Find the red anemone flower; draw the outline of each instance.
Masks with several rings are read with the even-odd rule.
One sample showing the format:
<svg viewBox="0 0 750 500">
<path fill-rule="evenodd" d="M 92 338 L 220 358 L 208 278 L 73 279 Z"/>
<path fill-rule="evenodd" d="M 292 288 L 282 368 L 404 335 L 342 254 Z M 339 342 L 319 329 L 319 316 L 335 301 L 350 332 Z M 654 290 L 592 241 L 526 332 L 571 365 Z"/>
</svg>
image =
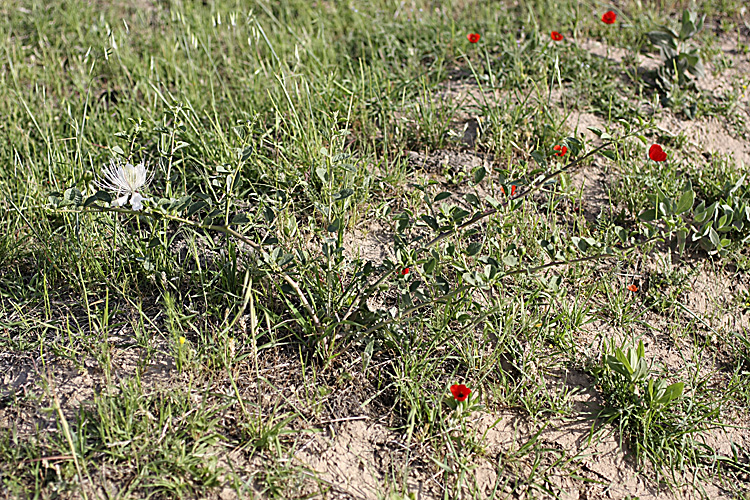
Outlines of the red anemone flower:
<svg viewBox="0 0 750 500">
<path fill-rule="evenodd" d="M 559 41 L 563 40 L 564 36 L 560 33 L 556 31 L 552 31 L 551 34 L 551 36 L 552 40 L 557 41 Z"/>
<path fill-rule="evenodd" d="M 478 42 L 480 40 L 481 36 L 480 34 L 475 33 L 471 33 L 467 35 L 467 37 L 468 41 L 473 44 Z"/>
<path fill-rule="evenodd" d="M 656 162 L 662 162 L 667 160 L 667 154 L 663 150 L 661 146 L 657 144 L 653 144 L 649 149 L 649 158 Z"/>
<path fill-rule="evenodd" d="M 516 185 L 512 185 L 511 188 L 511 197 L 515 195 L 517 187 Z"/>
<path fill-rule="evenodd" d="M 564 156 L 567 153 L 568 149 L 566 146 L 556 145 L 552 149 L 557 152 L 555 154 L 560 157 Z"/>
<path fill-rule="evenodd" d="M 463 384 L 453 384 L 450 388 L 452 394 L 455 400 L 462 402 L 466 400 L 472 391 Z"/>
<path fill-rule="evenodd" d="M 608 11 L 602 15 L 602 21 L 606 24 L 611 25 L 615 23 L 616 19 L 616 13 L 612 11 Z"/>
<path fill-rule="evenodd" d="M 638 291 L 638 287 L 636 285 L 632 284 L 631 284 L 627 286 L 627 290 L 631 291 L 629 292 L 634 292 L 634 293 Z"/>
<path fill-rule="evenodd" d="M 401 274 L 403 275 L 407 275 L 410 271 L 411 270 L 407 267 L 403 269 L 402 268 Z"/>
</svg>

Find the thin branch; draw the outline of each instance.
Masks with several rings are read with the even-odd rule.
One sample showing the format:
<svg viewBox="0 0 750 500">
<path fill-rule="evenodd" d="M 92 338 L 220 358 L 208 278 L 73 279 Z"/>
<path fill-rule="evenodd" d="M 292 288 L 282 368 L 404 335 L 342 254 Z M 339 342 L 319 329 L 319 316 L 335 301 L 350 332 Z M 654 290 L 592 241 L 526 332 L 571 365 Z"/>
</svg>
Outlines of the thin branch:
<svg viewBox="0 0 750 500">
<path fill-rule="evenodd" d="M 641 247 L 657 239 L 658 238 L 652 238 L 643 242 L 621 249 L 617 254 L 611 253 L 605 253 L 569 260 L 560 260 L 529 268 L 519 268 L 504 273 L 502 277 L 507 277 L 527 273 L 531 273 L 548 268 L 563 265 L 568 265 L 602 259 L 612 258 L 616 258 L 630 250 Z M 443 301 L 471 287 L 464 285 L 449 293 L 429 301 L 411 307 L 404 310 L 400 317 L 402 317 L 423 308 Z M 366 335 L 374 331 L 397 321 L 400 318 L 393 318 L 381 322 L 367 329 L 362 335 Z"/>
<path fill-rule="evenodd" d="M 608 146 L 612 145 L 615 141 L 608 141 L 580 157 L 573 160 L 563 167 L 554 172 L 549 174 L 533 184 L 530 188 L 514 197 L 513 200 L 523 199 L 539 189 L 549 180 L 579 164 L 584 160 L 592 156 Z M 469 220 L 458 226 L 453 230 L 443 232 L 434 238 L 417 251 L 420 252 L 425 251 L 447 237 L 483 219 L 499 212 L 499 208 L 504 208 L 508 204 L 508 200 L 503 200 L 498 208 L 493 208 L 476 215 Z M 374 283 L 360 290 L 355 297 L 351 305 L 343 317 L 344 321 L 352 314 L 359 303 L 364 292 L 368 296 L 376 288 L 380 285 L 393 270 L 393 267 L 383 272 Z"/>
<path fill-rule="evenodd" d="M 538 190 L 549 180 L 564 172 L 613 143 L 609 141 L 594 149 L 585 155 L 572 161 L 563 167 L 554 172 L 549 174 L 535 183 L 528 189 L 512 198 L 513 201 L 525 198 L 532 193 Z M 442 240 L 458 231 L 476 223 L 477 222 L 498 212 L 499 208 L 493 208 L 474 216 L 470 220 L 463 223 L 456 227 L 455 230 L 445 231 L 434 238 L 425 245 L 420 251 L 426 250 Z M 504 208 L 509 202 L 505 200 L 500 202 L 500 208 Z"/>
</svg>

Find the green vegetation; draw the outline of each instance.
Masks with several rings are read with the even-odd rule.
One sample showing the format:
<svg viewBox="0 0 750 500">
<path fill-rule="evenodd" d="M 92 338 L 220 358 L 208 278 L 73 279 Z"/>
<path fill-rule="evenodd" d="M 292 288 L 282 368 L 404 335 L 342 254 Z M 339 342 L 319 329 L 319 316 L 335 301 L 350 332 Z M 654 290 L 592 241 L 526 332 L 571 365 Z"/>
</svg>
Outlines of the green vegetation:
<svg viewBox="0 0 750 500">
<path fill-rule="evenodd" d="M 397 1 L 70 1 L 0 1 L 0 114 L 0 368 L 0 495 L 22 498 L 300 498 L 344 494 L 349 490 L 323 465 L 305 458 L 343 450 L 328 444 L 359 422 L 390 437 L 362 443 L 378 486 L 363 486 L 373 498 L 414 498 L 416 477 L 430 498 L 546 498 L 607 483 L 583 462 L 597 458 L 597 443 L 614 438 L 629 468 L 651 487 L 742 496 L 749 486 L 750 458 L 741 440 L 750 416 L 747 266 L 750 211 L 747 169 L 737 157 L 695 148 L 700 139 L 665 131 L 662 118 L 714 119 L 737 137 L 747 137 L 747 77 L 731 73 L 719 36 L 748 45 L 741 2 L 720 2 L 693 12 L 626 1 L 612 25 L 600 18 L 611 7 L 570 2 Z M 562 422 L 581 424 L 580 448 L 566 448 L 545 434 Z M 728 74 L 723 95 L 700 86 L 703 67 Z M 511 415 L 520 423 L 506 446 L 491 441 Z M 643 56 L 661 57 L 656 77 L 642 70 Z M 449 389 L 463 383 L 472 395 Z"/>
</svg>

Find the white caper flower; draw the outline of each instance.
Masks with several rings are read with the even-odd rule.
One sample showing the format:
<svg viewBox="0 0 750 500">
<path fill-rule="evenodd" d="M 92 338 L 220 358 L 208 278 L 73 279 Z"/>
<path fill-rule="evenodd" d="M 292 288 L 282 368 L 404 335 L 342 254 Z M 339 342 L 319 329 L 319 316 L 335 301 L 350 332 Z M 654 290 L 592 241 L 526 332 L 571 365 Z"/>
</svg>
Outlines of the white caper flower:
<svg viewBox="0 0 750 500">
<path fill-rule="evenodd" d="M 141 210 L 143 207 L 142 201 L 145 199 L 139 191 L 146 187 L 151 179 L 148 175 L 145 164 L 141 163 L 135 166 L 129 163 L 122 164 L 122 162 L 113 159 L 108 166 L 104 167 L 102 173 L 102 177 L 94 182 L 97 187 L 101 189 L 113 192 L 119 197 L 112 202 L 112 205 L 121 207 L 125 205 L 129 199 L 133 210 Z"/>
</svg>

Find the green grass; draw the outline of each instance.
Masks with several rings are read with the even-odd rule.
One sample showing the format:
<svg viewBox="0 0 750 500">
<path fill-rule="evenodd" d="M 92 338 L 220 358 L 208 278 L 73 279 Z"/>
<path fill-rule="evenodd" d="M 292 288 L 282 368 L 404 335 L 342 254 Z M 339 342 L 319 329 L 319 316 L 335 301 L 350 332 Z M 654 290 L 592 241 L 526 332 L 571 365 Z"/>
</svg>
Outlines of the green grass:
<svg viewBox="0 0 750 500">
<path fill-rule="evenodd" d="M 551 422 L 587 422 L 589 444 L 611 431 L 634 459 L 628 466 L 657 488 L 719 486 L 738 495 L 747 483 L 747 452 L 728 453 L 712 441 L 717 429 L 741 428 L 748 419 L 750 354 L 746 323 L 748 206 L 747 171 L 730 157 L 698 155 L 687 138 L 669 136 L 657 123 L 665 113 L 721 120 L 735 135 L 747 134 L 740 79 L 721 97 L 686 86 L 663 95 L 638 68 L 637 54 L 658 53 L 645 36 L 668 16 L 677 22 L 678 5 L 622 4 L 613 27 L 599 21 L 609 6 L 569 2 L 392 2 L 231 1 L 49 2 L 0 2 L 0 135 L 0 367 L 9 377 L 0 379 L 0 490 L 18 498 L 212 498 L 229 489 L 241 497 L 295 498 L 336 495 L 342 487 L 298 460 L 298 453 L 346 431 L 346 422 L 363 419 L 390 432 L 389 445 L 379 449 L 380 498 L 410 498 L 414 477 L 431 478 L 426 494 L 451 498 L 555 497 L 565 490 L 556 479 L 569 476 L 581 489 L 602 482 L 580 462 L 587 452 L 546 442 L 543 428 Z M 645 338 L 650 377 L 686 384 L 684 394 L 667 408 L 646 405 L 637 389 L 606 370 L 602 355 Z M 93 184 L 112 160 L 146 164 L 152 176 L 143 211 L 113 208 Z M 709 27 L 695 38 L 717 75 L 731 66 L 717 38 L 740 28 L 740 1 L 702 7 Z M 474 420 L 510 411 L 529 427 L 500 452 Z M 699 213 L 699 201 L 729 207 L 743 225 L 724 229 L 718 249 Z M 715 283 L 732 283 L 730 295 L 696 310 L 693 283 L 704 274 Z M 631 55 L 620 60 L 589 53 L 581 44 L 594 39 Z M 565 123 L 575 113 L 598 121 L 599 138 Z M 471 405 L 455 405 L 448 387 L 463 382 L 472 389 Z M 646 160 L 649 144 L 661 143 L 670 156 L 666 164 Z M 488 490 L 473 475 L 482 463 L 495 472 Z M 603 172 L 602 201 L 592 195 L 593 177 L 578 172 Z M 696 202 L 681 212 L 673 206 L 690 189 Z M 594 406 L 584 409 L 580 396 L 592 392 Z M 566 36 L 560 44 L 549 40 L 553 28 Z M 476 139 L 463 141 L 467 126 L 476 127 Z M 650 219 L 643 214 L 661 203 L 665 206 Z M 482 35 L 477 45 L 465 39 L 472 31 Z M 556 144 L 569 148 L 564 158 L 555 155 Z M 680 230 L 689 240 L 680 252 Z M 664 357 L 679 352 L 681 364 Z M 568 382 L 574 372 L 586 382 Z"/>
</svg>

